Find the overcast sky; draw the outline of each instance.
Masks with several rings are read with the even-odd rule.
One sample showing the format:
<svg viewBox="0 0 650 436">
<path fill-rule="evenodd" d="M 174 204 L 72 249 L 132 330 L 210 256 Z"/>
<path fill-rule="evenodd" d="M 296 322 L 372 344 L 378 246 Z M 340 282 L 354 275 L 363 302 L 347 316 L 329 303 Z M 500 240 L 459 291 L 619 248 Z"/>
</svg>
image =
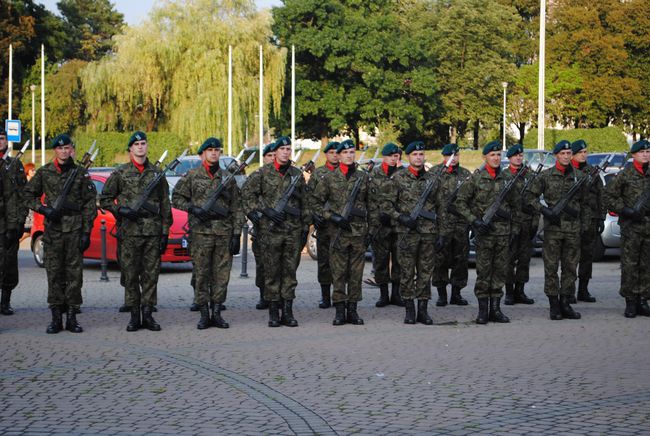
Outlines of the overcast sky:
<svg viewBox="0 0 650 436">
<path fill-rule="evenodd" d="M 156 0 L 111 0 L 118 11 L 124 14 L 127 23 L 132 25 L 137 24 L 146 17 Z M 255 0 L 255 2 L 259 8 L 267 8 L 281 5 L 281 0 Z M 56 4 L 58 0 L 37 0 L 37 2 L 42 4 L 50 10 L 58 14 L 58 10 Z"/>
</svg>

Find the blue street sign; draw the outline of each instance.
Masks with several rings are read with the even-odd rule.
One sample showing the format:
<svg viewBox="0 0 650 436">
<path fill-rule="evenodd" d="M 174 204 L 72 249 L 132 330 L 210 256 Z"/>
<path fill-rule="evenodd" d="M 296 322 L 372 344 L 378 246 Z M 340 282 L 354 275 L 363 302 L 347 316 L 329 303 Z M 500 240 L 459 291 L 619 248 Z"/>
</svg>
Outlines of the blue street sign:
<svg viewBox="0 0 650 436">
<path fill-rule="evenodd" d="M 21 142 L 21 124 L 20 120 L 5 120 L 5 130 L 7 134 L 7 141 L 12 142 Z"/>
</svg>

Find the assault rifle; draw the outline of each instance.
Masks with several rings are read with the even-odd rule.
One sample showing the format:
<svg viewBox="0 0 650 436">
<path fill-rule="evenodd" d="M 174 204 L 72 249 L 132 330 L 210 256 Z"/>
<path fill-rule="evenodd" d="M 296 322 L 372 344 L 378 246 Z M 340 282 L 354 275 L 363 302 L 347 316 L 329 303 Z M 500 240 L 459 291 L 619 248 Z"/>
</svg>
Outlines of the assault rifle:
<svg viewBox="0 0 650 436">
<path fill-rule="evenodd" d="M 650 203 L 650 188 L 647 188 L 641 195 L 637 200 L 634 205 L 633 208 L 636 213 L 641 213 L 642 215 L 648 206 L 649 201 Z"/>
<path fill-rule="evenodd" d="M 347 199 L 346 203 L 341 213 L 341 215 L 344 219 L 349 221 L 350 216 L 354 216 L 365 218 L 366 216 L 366 211 L 354 207 L 354 203 L 355 203 L 361 189 L 361 185 L 365 180 L 365 178 L 360 176 L 356 180 L 351 192 Z M 335 247 L 339 246 L 339 240 L 342 232 L 342 228 L 339 228 L 331 245 Z"/>
<path fill-rule="evenodd" d="M 67 199 L 79 171 L 80 167 L 87 169 L 92 165 L 97 155 L 99 150 L 95 150 L 96 145 L 96 141 L 94 141 L 89 150 L 83 155 L 79 165 L 75 165 L 73 169 L 71 169 L 65 181 L 61 192 L 52 205 L 52 208 L 57 212 L 62 213 L 64 209 L 79 212 L 81 207 L 78 204 L 70 202 Z"/>
<path fill-rule="evenodd" d="M 375 165 L 375 163 L 374 159 L 376 159 L 379 153 L 379 147 L 377 147 L 376 151 L 372 158 L 366 163 L 367 167 L 366 171 L 369 172 L 371 172 Z"/>
<path fill-rule="evenodd" d="M 482 221 L 488 226 L 490 226 L 495 215 L 505 218 L 508 215 L 500 209 L 509 193 L 513 190 L 519 178 L 523 177 L 528 170 L 528 165 L 523 164 L 512 179 L 502 188 L 495 199 L 482 216 Z"/>
<path fill-rule="evenodd" d="M 457 210 L 451 208 L 453 204 L 456 200 L 459 192 L 464 183 L 468 181 L 471 177 L 471 175 L 458 182 L 456 188 L 452 192 L 447 199 L 445 206 L 448 211 L 453 214 L 458 216 L 460 215 Z"/>
<path fill-rule="evenodd" d="M 543 163 L 540 163 L 531 176 L 528 180 L 526 180 L 520 192 L 520 195 L 524 195 L 527 191 L 532 182 L 536 179 L 542 170 L 544 166 Z"/>
<path fill-rule="evenodd" d="M 188 152 L 187 148 L 180 156 L 175 159 L 162 170 L 158 172 L 145 188 L 141 195 L 134 201 L 127 206 L 140 215 L 142 210 L 146 211 L 154 215 L 158 215 L 160 212 L 159 207 L 153 205 L 148 201 L 150 196 L 157 187 L 161 180 L 164 178 L 167 171 L 173 171 L 180 163 L 180 159 L 184 157 Z M 166 155 L 167 151 L 166 150 L 156 164 L 161 163 Z"/>
<path fill-rule="evenodd" d="M 9 162 L 8 161 L 10 156 L 8 150 L 5 154 L 2 159 L 3 163 L 3 167 L 6 173 L 9 173 L 15 164 L 16 161 L 19 161 L 24 154 L 30 143 L 30 140 L 27 140 L 23 146 L 19 151 L 15 157 Z"/>
</svg>

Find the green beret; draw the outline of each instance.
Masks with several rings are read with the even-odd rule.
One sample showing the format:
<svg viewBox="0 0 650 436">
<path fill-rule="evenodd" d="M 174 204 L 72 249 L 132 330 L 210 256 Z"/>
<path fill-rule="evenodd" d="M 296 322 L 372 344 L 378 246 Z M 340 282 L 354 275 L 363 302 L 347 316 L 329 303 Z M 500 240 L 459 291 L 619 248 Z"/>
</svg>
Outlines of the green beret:
<svg viewBox="0 0 650 436">
<path fill-rule="evenodd" d="M 399 148 L 396 144 L 392 143 L 388 143 L 383 146 L 382 151 L 382 153 L 381 151 L 382 156 L 389 156 L 393 154 L 399 153 Z"/>
<path fill-rule="evenodd" d="M 446 144 L 443 148 L 441 154 L 444 156 L 449 156 L 453 154 L 457 154 L 459 152 L 459 148 L 457 144 L 451 143 L 450 144 Z"/>
<path fill-rule="evenodd" d="M 55 137 L 51 143 L 51 148 L 53 149 L 60 146 L 71 145 L 75 146 L 74 145 L 72 140 L 69 135 L 65 134 L 59 134 L 59 135 Z"/>
<path fill-rule="evenodd" d="M 287 146 L 291 145 L 291 141 L 289 137 L 285 136 L 282 136 L 276 140 L 271 148 L 271 151 L 275 151 L 282 146 Z"/>
<path fill-rule="evenodd" d="M 421 141 L 415 141 L 406 146 L 405 152 L 408 156 L 411 152 L 416 151 L 422 151 L 426 148 L 425 147 L 424 143 Z"/>
<path fill-rule="evenodd" d="M 507 149 L 506 156 L 508 158 L 515 156 L 515 155 L 523 153 L 523 146 L 520 144 L 516 144 Z"/>
<path fill-rule="evenodd" d="M 337 147 L 337 153 L 341 153 L 344 150 L 350 149 L 354 149 L 355 148 L 355 144 L 354 143 L 350 138 L 339 143 Z"/>
<path fill-rule="evenodd" d="M 488 143 L 483 147 L 482 154 L 485 155 L 489 154 L 491 152 L 498 152 L 502 150 L 502 145 L 500 141 L 495 140 Z"/>
<path fill-rule="evenodd" d="M 339 142 L 335 141 L 330 141 L 324 149 L 324 153 L 326 153 L 330 151 L 331 150 L 337 150 L 337 148 L 339 144 Z"/>
<path fill-rule="evenodd" d="M 211 137 L 207 139 L 206 139 L 202 145 L 199 148 L 197 152 L 198 155 L 201 155 L 206 149 L 210 148 L 223 149 L 222 144 L 220 140 L 217 138 Z"/>
<path fill-rule="evenodd" d="M 552 153 L 557 155 L 560 151 L 565 150 L 572 150 L 572 147 L 570 142 L 566 140 L 562 140 L 556 144 L 553 149 Z"/>
<path fill-rule="evenodd" d="M 581 139 L 579 139 L 571 144 L 571 149 L 574 154 L 588 147 L 585 141 Z"/>
<path fill-rule="evenodd" d="M 270 143 L 266 145 L 265 145 L 263 149 L 262 156 L 266 156 L 269 153 L 276 151 L 274 150 L 273 149 L 274 143 Z"/>
<path fill-rule="evenodd" d="M 630 153 L 634 154 L 642 150 L 646 150 L 650 149 L 650 142 L 646 140 L 640 140 L 633 144 L 630 150 Z"/>
<path fill-rule="evenodd" d="M 143 140 L 147 140 L 146 134 L 144 132 L 140 131 L 135 131 L 131 136 L 129 140 L 127 150 L 132 146 L 134 142 Z"/>
</svg>

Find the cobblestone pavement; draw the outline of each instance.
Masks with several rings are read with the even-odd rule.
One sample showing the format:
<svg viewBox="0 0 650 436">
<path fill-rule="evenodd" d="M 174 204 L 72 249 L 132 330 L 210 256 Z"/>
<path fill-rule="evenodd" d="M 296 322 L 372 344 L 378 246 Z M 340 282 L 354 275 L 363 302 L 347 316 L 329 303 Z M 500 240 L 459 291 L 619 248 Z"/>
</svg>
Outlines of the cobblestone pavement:
<svg viewBox="0 0 650 436">
<path fill-rule="evenodd" d="M 616 257 L 597 264 L 591 289 L 599 303 L 576 305 L 583 316 L 582 320 L 548 321 L 548 304 L 542 293 L 542 258 L 534 257 L 529 294 L 536 299 L 536 305 L 503 307 L 512 322 L 506 325 L 475 326 L 476 302 L 470 291 L 476 274 L 470 270 L 469 307 L 431 308 L 437 326 L 403 325 L 403 308 L 376 309 L 377 288 L 365 287 L 360 310 L 366 325 L 332 327 L 333 310 L 317 309 L 319 294 L 314 261 L 305 256 L 301 262 L 295 314 L 301 327 L 268 329 L 266 312 L 255 310 L 254 265 L 249 263 L 250 278 L 239 278 L 239 261 L 233 271 L 225 316 L 232 328 L 197 331 L 198 315 L 187 310 L 191 300 L 189 265 L 165 264 L 159 287 L 159 311 L 155 316 L 164 329 L 160 332 L 125 332 L 128 315 L 115 311 L 124 299 L 117 268 L 109 269 L 109 283 L 101 282 L 98 263 L 86 263 L 83 313 L 78 317 L 86 332 L 45 335 L 49 312 L 46 307 L 45 271 L 36 267 L 28 250 L 20 252 L 21 284 L 13 297 L 14 316 L 0 316 L 0 395 L 2 407 L 0 434 L 299 434 L 512 434 L 539 433 L 628 435 L 649 433 L 650 383 L 649 318 L 625 319 L 622 315 L 624 303 L 618 295 L 619 267 Z"/>
</svg>

